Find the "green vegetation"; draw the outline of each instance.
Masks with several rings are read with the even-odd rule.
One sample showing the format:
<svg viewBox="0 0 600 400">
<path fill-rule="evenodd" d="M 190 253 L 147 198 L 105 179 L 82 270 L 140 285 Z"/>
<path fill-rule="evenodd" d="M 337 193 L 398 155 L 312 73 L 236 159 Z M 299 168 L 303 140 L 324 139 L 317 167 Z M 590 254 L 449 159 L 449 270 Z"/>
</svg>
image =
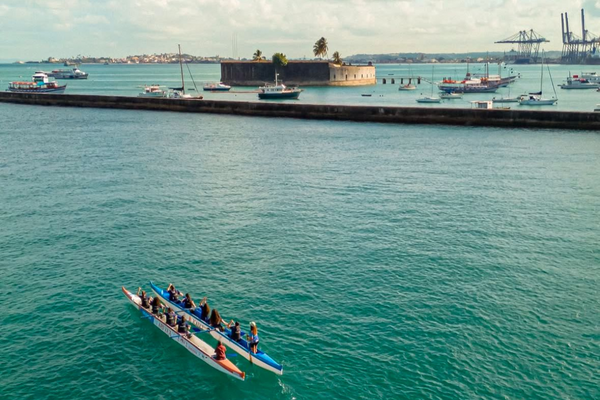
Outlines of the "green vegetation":
<svg viewBox="0 0 600 400">
<path fill-rule="evenodd" d="M 259 61 L 264 59 L 262 51 L 257 49 L 255 53 L 253 55 L 253 61 Z"/>
<path fill-rule="evenodd" d="M 337 65 L 342 65 L 343 61 L 339 52 L 337 51 L 333 53 L 333 63 Z"/>
<path fill-rule="evenodd" d="M 314 44 L 313 48 L 313 52 L 316 57 L 324 58 L 323 57 L 323 56 L 327 56 L 328 48 L 327 38 L 322 37 Z"/>
<path fill-rule="evenodd" d="M 284 67 L 288 64 L 288 60 L 285 54 L 281 53 L 276 53 L 272 55 L 272 60 L 276 70 L 280 70 L 279 69 Z"/>
</svg>

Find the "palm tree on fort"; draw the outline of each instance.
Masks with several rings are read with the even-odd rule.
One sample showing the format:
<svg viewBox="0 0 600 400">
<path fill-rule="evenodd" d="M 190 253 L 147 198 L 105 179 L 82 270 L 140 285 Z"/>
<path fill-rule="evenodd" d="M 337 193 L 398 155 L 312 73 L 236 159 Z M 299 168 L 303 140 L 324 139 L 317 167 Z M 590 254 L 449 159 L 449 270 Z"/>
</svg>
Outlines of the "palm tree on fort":
<svg viewBox="0 0 600 400">
<path fill-rule="evenodd" d="M 334 51 L 332 58 L 333 56 L 333 63 L 337 65 L 342 65 L 343 61 L 339 52 L 337 50 L 335 53 Z"/>
<path fill-rule="evenodd" d="M 258 61 L 262 60 L 263 56 L 261 55 L 263 54 L 262 51 L 257 49 L 255 53 L 253 55 L 253 61 Z"/>
<path fill-rule="evenodd" d="M 313 48 L 313 52 L 316 57 L 320 57 L 327 56 L 328 48 L 327 38 L 322 37 L 314 44 Z"/>
</svg>

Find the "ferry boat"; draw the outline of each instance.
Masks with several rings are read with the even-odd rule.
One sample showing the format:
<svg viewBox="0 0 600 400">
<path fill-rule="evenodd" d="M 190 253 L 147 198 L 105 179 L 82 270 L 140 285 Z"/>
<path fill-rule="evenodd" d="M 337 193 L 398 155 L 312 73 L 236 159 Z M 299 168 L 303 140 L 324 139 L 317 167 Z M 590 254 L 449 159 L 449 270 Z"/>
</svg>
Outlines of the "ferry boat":
<svg viewBox="0 0 600 400">
<path fill-rule="evenodd" d="M 217 83 L 208 83 L 203 86 L 203 90 L 206 91 L 229 91 L 231 88 L 231 86 L 223 84 L 224 83 L 221 82 Z"/>
<path fill-rule="evenodd" d="M 89 74 L 82 71 L 77 68 L 72 69 L 68 69 L 54 70 L 50 73 L 46 73 L 49 77 L 53 77 L 56 79 L 87 79 Z"/>
<path fill-rule="evenodd" d="M 49 81 L 47 74 L 36 72 L 32 78 L 32 82 L 19 82 L 21 81 L 10 82 L 7 91 L 11 92 L 22 93 L 62 93 L 66 90 L 66 85 L 58 85 L 58 83 L 54 81 Z"/>
<path fill-rule="evenodd" d="M 278 75 L 276 72 L 275 77 L 275 85 L 266 85 L 262 87 L 259 87 L 259 91 L 258 95 L 259 99 L 297 99 L 302 91 L 303 90 L 296 87 L 287 88 L 283 83 L 278 83 Z"/>
<path fill-rule="evenodd" d="M 583 77 L 581 78 L 577 75 L 573 75 L 572 77 L 570 76 L 566 79 L 566 83 L 559 85 L 560 89 L 596 89 L 600 88 L 600 82 L 591 82 Z"/>
</svg>

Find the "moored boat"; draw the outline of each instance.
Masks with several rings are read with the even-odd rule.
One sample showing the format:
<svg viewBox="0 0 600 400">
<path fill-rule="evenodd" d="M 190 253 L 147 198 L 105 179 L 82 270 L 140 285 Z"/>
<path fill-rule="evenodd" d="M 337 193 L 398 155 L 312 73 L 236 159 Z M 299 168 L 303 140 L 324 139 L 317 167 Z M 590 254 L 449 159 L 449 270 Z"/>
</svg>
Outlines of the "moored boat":
<svg viewBox="0 0 600 400">
<path fill-rule="evenodd" d="M 591 82 L 585 78 L 581 78 L 577 75 L 572 75 L 574 76 L 569 76 L 563 84 L 558 86 L 562 89 L 596 89 L 600 88 L 600 82 Z"/>
<path fill-rule="evenodd" d="M 65 90 L 67 85 L 58 85 L 58 83 L 54 81 L 50 81 L 45 73 L 41 72 L 36 72 L 32 77 L 32 82 L 22 82 L 20 81 L 10 82 L 7 91 L 19 93 L 63 93 Z"/>
<path fill-rule="evenodd" d="M 169 97 L 168 96 L 168 92 L 164 90 L 158 85 L 147 85 L 145 86 L 144 87 L 144 91 L 138 94 L 138 97 L 163 98 Z"/>
<path fill-rule="evenodd" d="M 440 94 L 440 98 L 443 99 L 447 100 L 458 99 L 462 99 L 463 95 L 462 93 L 446 92 L 444 92 Z"/>
<path fill-rule="evenodd" d="M 416 86 L 412 84 L 408 83 L 410 84 L 400 85 L 398 90 L 401 91 L 407 91 L 416 90 Z"/>
<path fill-rule="evenodd" d="M 223 84 L 222 82 L 217 82 L 219 83 L 208 83 L 203 86 L 203 90 L 206 91 L 229 91 L 231 88 L 231 86 Z"/>
<path fill-rule="evenodd" d="M 161 317 L 151 313 L 151 310 L 142 307 L 140 297 L 130 292 L 123 286 L 122 291 L 128 299 L 136 308 L 142 312 L 143 316 L 147 318 L 157 327 L 171 338 L 184 347 L 191 353 L 205 362 L 212 367 L 236 379 L 245 380 L 245 373 L 240 370 L 237 366 L 227 359 L 221 360 L 217 360 L 214 355 L 214 349 L 206 343 L 193 334 L 189 335 L 177 333 L 177 330 L 167 324 Z"/>
<path fill-rule="evenodd" d="M 527 95 L 522 95 L 519 100 L 519 105 L 536 106 L 553 105 L 559 100 L 555 98 L 549 99 L 545 99 L 540 96 L 542 95 L 532 94 Z"/>
<path fill-rule="evenodd" d="M 297 99 L 302 91 L 303 90 L 296 87 L 287 87 L 282 83 L 278 83 L 278 72 L 275 75 L 275 85 L 270 85 L 266 84 L 265 86 L 259 87 L 259 91 L 258 95 L 259 99 Z"/>
<path fill-rule="evenodd" d="M 252 353 L 247 341 L 243 337 L 237 342 L 230 337 L 231 331 L 226 327 L 223 333 L 218 330 L 210 330 L 210 335 L 217 340 L 220 340 L 225 345 L 255 365 L 262 368 L 275 373 L 279 375 L 283 375 L 283 368 L 284 367 L 258 348 L 256 353 Z M 169 300 L 169 293 L 157 286 L 152 282 L 150 282 L 151 289 L 160 299 L 164 303 L 176 310 L 185 312 L 191 319 L 191 323 L 198 328 L 203 329 L 211 329 L 210 325 L 201 319 L 200 310 L 185 309 L 180 303 Z"/>
<path fill-rule="evenodd" d="M 417 99 L 416 98 L 416 102 L 421 103 L 439 103 L 441 102 L 441 98 L 433 97 L 425 97 Z"/>
</svg>

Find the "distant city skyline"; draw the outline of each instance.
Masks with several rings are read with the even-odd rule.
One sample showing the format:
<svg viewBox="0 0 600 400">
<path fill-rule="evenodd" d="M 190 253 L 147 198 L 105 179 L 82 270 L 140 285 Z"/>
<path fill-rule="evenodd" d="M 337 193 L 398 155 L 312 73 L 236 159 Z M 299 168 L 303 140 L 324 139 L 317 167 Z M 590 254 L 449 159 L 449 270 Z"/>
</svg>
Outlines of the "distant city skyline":
<svg viewBox="0 0 600 400">
<path fill-rule="evenodd" d="M 53 57 L 99 56 L 120 57 L 136 54 L 174 53 L 179 42 L 184 52 L 195 55 L 250 58 L 255 50 L 260 49 L 266 57 L 276 52 L 284 52 L 291 58 L 312 58 L 312 46 L 319 37 L 327 37 L 329 45 L 329 57 L 337 50 L 344 56 L 362 53 L 394 53 L 403 52 L 445 53 L 487 51 L 510 51 L 511 45 L 493 43 L 519 31 L 533 29 L 549 40 L 542 48 L 549 50 L 560 50 L 562 46 L 560 16 L 562 12 L 569 12 L 571 31 L 581 36 L 580 9 L 586 9 L 586 28 L 591 32 L 600 33 L 600 3 L 593 0 L 578 0 L 567 3 L 559 0 L 503 0 L 477 1 L 421 0 L 403 1 L 381 0 L 332 0 L 326 1 L 304 0 L 114 0 L 4 0 L 0 6 L 0 60 L 38 60 Z"/>
</svg>

